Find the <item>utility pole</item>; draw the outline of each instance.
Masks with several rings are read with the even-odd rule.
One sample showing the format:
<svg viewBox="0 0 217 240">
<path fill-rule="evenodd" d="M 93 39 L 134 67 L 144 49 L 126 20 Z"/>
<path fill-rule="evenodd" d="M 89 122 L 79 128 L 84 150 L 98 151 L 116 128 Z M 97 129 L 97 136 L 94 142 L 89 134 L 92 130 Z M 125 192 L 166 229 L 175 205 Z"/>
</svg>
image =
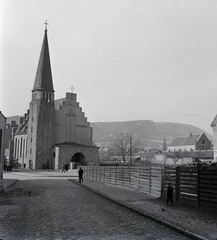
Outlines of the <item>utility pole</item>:
<svg viewBox="0 0 217 240">
<path fill-rule="evenodd" d="M 132 134 L 130 134 L 130 167 L 132 164 Z"/>
</svg>

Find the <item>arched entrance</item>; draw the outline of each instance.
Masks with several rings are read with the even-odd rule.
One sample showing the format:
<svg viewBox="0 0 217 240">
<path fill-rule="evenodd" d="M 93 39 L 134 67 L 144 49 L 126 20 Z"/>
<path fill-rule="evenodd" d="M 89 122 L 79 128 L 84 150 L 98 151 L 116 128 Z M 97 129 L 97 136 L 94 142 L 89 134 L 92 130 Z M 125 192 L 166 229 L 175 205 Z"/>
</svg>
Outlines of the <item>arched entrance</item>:
<svg viewBox="0 0 217 240">
<path fill-rule="evenodd" d="M 85 164 L 85 158 L 83 154 L 81 153 L 77 153 L 73 155 L 71 159 L 72 164 L 72 168 L 75 169 L 79 166 L 84 166 Z"/>
</svg>

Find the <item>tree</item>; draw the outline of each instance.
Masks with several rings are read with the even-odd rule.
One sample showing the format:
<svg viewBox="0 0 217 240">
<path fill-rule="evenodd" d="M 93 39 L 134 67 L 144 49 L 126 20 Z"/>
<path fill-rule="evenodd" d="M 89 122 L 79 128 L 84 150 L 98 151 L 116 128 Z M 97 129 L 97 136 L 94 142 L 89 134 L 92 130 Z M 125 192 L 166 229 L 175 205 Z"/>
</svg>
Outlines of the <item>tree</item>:
<svg viewBox="0 0 217 240">
<path fill-rule="evenodd" d="M 131 142 L 131 138 L 130 134 L 126 133 L 128 134 L 121 133 L 117 138 L 113 145 L 116 150 L 116 154 L 120 156 L 122 156 L 123 160 L 123 162 L 126 162 L 126 156 L 130 154 L 130 152 L 132 149 L 131 143 L 129 142 Z"/>
</svg>

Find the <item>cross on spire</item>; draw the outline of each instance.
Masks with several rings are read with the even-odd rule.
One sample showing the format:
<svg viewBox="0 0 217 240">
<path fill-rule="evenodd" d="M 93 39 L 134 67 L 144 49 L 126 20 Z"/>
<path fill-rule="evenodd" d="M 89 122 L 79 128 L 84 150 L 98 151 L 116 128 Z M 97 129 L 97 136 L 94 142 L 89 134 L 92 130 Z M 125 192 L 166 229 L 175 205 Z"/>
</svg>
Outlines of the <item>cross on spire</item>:
<svg viewBox="0 0 217 240">
<path fill-rule="evenodd" d="M 45 26 L 45 31 L 47 31 L 47 25 L 49 25 L 47 21 L 47 19 L 45 23 L 44 22 Z"/>
<path fill-rule="evenodd" d="M 72 85 L 71 88 L 70 87 L 72 94 L 74 89 L 75 89 Z"/>
</svg>

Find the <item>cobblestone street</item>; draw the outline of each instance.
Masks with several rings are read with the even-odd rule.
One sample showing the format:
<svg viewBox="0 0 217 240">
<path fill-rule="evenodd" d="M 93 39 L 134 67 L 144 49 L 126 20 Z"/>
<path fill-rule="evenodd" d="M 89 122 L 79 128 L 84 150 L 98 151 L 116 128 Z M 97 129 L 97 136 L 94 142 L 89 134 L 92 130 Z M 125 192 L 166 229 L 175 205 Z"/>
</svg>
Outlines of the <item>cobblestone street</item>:
<svg viewBox="0 0 217 240">
<path fill-rule="evenodd" d="M 21 239 L 99 239 L 168 239 L 190 239 L 161 225 L 135 213 L 85 189 L 65 179 L 56 179 L 42 180 L 36 179 L 34 180 L 22 180 L 5 190 L 5 193 L 0 195 L 0 239 L 4 240 Z"/>
</svg>

